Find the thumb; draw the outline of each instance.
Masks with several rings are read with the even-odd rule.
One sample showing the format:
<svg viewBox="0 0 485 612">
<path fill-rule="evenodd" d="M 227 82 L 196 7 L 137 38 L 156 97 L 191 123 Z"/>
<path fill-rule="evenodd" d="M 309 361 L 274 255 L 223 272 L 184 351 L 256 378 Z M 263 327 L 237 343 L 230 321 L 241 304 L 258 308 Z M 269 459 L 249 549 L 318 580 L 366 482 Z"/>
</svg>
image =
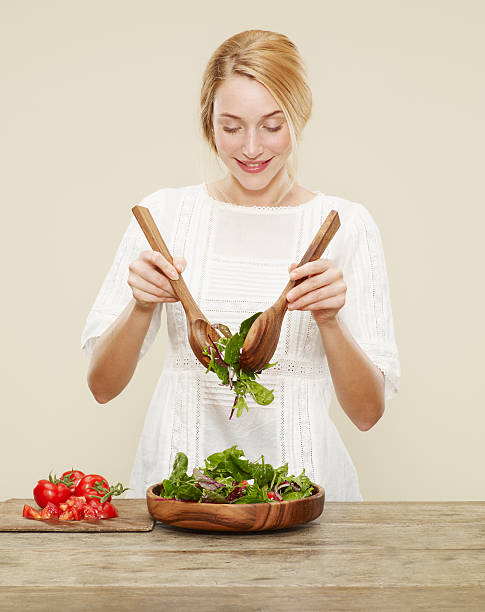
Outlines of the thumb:
<svg viewBox="0 0 485 612">
<path fill-rule="evenodd" d="M 299 265 L 296 262 L 292 262 L 288 267 L 288 271 L 290 272 Z"/>
<path fill-rule="evenodd" d="M 173 257 L 173 261 L 174 265 L 180 274 L 181 273 L 182 273 L 186 267 L 187 263 L 185 259 L 185 258 L 177 256 Z"/>
</svg>

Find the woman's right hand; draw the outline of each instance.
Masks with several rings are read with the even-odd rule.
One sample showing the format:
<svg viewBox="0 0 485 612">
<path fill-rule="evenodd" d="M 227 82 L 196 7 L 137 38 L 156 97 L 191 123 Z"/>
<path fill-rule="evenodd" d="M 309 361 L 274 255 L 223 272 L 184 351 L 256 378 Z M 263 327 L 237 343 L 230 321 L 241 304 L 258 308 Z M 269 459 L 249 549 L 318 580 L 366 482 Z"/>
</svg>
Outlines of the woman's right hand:
<svg viewBox="0 0 485 612">
<path fill-rule="evenodd" d="M 174 265 L 171 265 L 159 252 L 147 250 L 140 253 L 137 259 L 132 262 L 129 266 L 129 270 L 128 283 L 132 290 L 133 296 L 137 304 L 145 308 L 149 308 L 154 309 L 157 303 L 171 303 L 179 301 L 175 294 L 169 281 L 169 278 L 176 280 L 179 273 L 182 273 L 186 266 L 186 260 L 182 257 L 173 257 Z"/>
</svg>

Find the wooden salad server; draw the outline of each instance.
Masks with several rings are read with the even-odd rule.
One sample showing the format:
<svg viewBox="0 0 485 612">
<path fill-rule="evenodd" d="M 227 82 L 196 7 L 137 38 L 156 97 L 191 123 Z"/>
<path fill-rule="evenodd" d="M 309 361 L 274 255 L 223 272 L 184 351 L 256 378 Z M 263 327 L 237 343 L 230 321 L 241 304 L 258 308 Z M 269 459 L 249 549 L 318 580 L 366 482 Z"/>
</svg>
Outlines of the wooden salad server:
<svg viewBox="0 0 485 612">
<path fill-rule="evenodd" d="M 283 319 L 286 313 L 288 304 L 286 296 L 291 289 L 308 277 L 295 280 L 290 280 L 275 303 L 261 314 L 253 323 L 245 339 L 239 358 L 239 365 L 243 370 L 257 372 L 261 371 L 270 361 L 275 351 L 280 336 Z M 298 265 L 302 265 L 320 258 L 340 226 L 340 220 L 337 212 L 332 210 L 328 215 Z"/>
<path fill-rule="evenodd" d="M 185 311 L 187 322 L 189 343 L 196 358 L 206 367 L 210 363 L 210 358 L 201 351 L 205 347 L 210 346 L 220 338 L 219 334 L 211 325 L 196 303 L 180 273 L 178 280 L 168 279 L 176 295 L 179 299 Z M 162 237 L 148 208 L 137 205 L 131 209 L 147 239 L 152 249 L 159 252 L 173 265 L 173 258 Z"/>
</svg>

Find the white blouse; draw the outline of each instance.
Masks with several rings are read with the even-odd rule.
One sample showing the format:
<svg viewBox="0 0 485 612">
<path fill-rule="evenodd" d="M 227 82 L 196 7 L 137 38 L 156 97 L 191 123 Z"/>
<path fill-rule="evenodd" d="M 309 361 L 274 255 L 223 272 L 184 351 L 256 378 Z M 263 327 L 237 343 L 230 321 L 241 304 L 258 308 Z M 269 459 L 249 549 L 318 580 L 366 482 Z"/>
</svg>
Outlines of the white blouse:
<svg viewBox="0 0 485 612">
<path fill-rule="evenodd" d="M 204 183 L 178 188 L 163 188 L 145 197 L 139 204 L 148 207 L 172 255 L 183 256 L 188 261 L 183 277 L 202 311 L 212 323 L 224 323 L 235 333 L 241 321 L 273 304 L 287 283 L 289 263 L 300 259 L 330 210 L 338 210 L 341 225 L 323 257 L 331 259 L 342 269 L 347 288 L 346 302 L 339 314 L 361 347 L 384 374 L 386 399 L 394 396 L 398 390 L 400 367 L 394 332 L 386 267 L 379 230 L 364 205 L 315 191 L 315 198 L 298 206 L 240 206 L 212 199 Z M 160 376 L 147 413 L 132 472 L 127 497 L 144 497 L 148 486 L 168 476 L 176 453 L 181 450 L 188 455 L 189 467 L 202 465 L 205 456 L 237 444 L 251 460 L 263 455 L 274 467 L 288 462 L 290 473 L 299 474 L 304 468 L 312 480 L 325 486 L 327 501 L 362 501 L 355 467 L 329 414 L 333 386 L 319 331 L 310 312 L 290 311 L 285 316 L 278 345 L 272 361 L 278 365 L 263 372 L 258 380 L 266 387 L 274 389 L 274 402 L 262 407 L 248 397 L 249 412 L 229 420 L 234 394 L 228 387 L 220 386 L 216 373 L 206 371 L 193 355 L 188 342 L 186 319 L 181 303 L 167 303 L 168 348 Z M 89 314 L 81 338 L 82 350 L 90 356 L 97 338 L 116 319 L 133 297 L 127 282 L 129 265 L 141 251 L 151 248 L 130 210 L 131 219 Z M 155 310 L 140 353 L 140 360 L 151 345 L 160 327 L 162 305 L 158 304 Z"/>
</svg>

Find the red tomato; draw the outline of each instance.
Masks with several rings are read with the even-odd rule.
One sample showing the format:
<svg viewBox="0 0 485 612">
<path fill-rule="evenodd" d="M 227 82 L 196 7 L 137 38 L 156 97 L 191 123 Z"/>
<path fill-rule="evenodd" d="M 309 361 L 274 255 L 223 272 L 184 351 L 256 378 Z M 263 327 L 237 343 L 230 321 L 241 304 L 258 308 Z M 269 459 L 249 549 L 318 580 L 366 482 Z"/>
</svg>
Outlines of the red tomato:
<svg viewBox="0 0 485 612">
<path fill-rule="evenodd" d="M 48 502 L 46 506 L 43 509 L 41 513 L 41 518 L 44 519 L 56 518 L 59 517 L 60 512 L 58 507 L 53 503 L 52 502 Z"/>
<path fill-rule="evenodd" d="M 275 495 L 274 492 L 270 491 L 268 492 L 267 493 L 267 497 L 270 499 L 274 499 Z"/>
<path fill-rule="evenodd" d="M 98 517 L 101 519 L 105 519 L 114 518 L 118 516 L 118 514 L 114 506 L 109 502 L 105 502 L 99 506 Z"/>
<path fill-rule="evenodd" d="M 109 486 L 107 480 L 102 476 L 94 474 L 90 474 L 83 477 L 78 483 L 74 492 L 75 496 L 84 496 L 88 499 L 98 498 L 99 499 L 103 498 L 105 494 L 109 492 Z M 110 500 L 112 496 L 108 496 L 106 501 Z"/>
<path fill-rule="evenodd" d="M 55 478 L 51 480 L 43 479 L 39 480 L 33 491 L 34 498 L 37 504 L 43 509 L 49 501 L 57 505 L 66 501 L 70 497 L 71 493 L 68 487 Z"/>
<path fill-rule="evenodd" d="M 82 471 L 71 469 L 71 470 L 64 472 L 61 476 L 60 480 L 69 487 L 71 493 L 74 493 L 76 487 L 79 482 L 85 475 Z"/>
<path fill-rule="evenodd" d="M 31 519 L 37 519 L 35 520 L 41 519 L 41 513 L 37 510 L 28 505 L 24 505 L 23 512 L 23 517 Z"/>
</svg>

